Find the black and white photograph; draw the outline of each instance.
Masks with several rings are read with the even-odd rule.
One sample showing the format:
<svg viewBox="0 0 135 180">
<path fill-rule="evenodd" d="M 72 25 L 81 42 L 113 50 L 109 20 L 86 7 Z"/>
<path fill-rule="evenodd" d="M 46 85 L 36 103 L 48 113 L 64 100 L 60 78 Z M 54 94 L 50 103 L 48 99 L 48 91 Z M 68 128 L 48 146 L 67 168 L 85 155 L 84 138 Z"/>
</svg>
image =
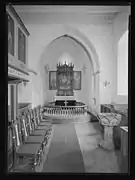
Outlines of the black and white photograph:
<svg viewBox="0 0 135 180">
<path fill-rule="evenodd" d="M 129 116 L 130 108 L 130 95 L 128 89 L 131 87 L 129 78 L 131 71 L 129 70 L 131 63 L 131 3 L 111 5 L 58 5 L 32 4 L 16 4 L 6 4 L 8 31 L 7 30 L 8 43 L 7 45 L 8 51 L 8 115 L 5 124 L 8 126 L 6 143 L 7 147 L 7 161 L 6 166 L 7 174 L 19 173 L 23 174 L 36 173 L 45 175 L 49 173 L 52 174 L 86 174 L 90 175 L 115 174 L 130 174 L 130 127 L 130 120 Z"/>
</svg>

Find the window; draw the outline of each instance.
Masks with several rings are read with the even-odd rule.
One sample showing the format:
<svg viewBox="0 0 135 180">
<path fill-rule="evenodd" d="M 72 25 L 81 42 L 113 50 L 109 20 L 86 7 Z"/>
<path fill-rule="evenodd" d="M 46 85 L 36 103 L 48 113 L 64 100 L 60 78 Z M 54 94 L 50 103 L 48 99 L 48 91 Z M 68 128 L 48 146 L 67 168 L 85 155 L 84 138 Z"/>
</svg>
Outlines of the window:
<svg viewBox="0 0 135 180">
<path fill-rule="evenodd" d="M 118 73 L 117 80 L 117 89 L 118 95 L 128 95 L 128 31 L 126 31 L 119 41 L 118 44 L 118 50 L 117 67 L 117 75 Z"/>
</svg>

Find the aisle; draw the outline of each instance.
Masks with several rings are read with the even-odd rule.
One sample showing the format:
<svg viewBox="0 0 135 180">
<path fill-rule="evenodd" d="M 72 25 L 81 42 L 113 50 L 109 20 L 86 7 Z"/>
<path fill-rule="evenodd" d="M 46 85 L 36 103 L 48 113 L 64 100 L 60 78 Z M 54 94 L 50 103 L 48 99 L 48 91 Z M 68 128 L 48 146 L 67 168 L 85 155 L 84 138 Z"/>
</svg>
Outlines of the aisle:
<svg viewBox="0 0 135 180">
<path fill-rule="evenodd" d="M 73 123 L 68 123 L 70 124 L 57 124 L 53 125 L 53 134 L 52 141 L 50 146 L 47 160 L 44 165 L 43 172 L 85 172 L 84 164 L 82 155 L 78 141 L 74 125 Z"/>
</svg>

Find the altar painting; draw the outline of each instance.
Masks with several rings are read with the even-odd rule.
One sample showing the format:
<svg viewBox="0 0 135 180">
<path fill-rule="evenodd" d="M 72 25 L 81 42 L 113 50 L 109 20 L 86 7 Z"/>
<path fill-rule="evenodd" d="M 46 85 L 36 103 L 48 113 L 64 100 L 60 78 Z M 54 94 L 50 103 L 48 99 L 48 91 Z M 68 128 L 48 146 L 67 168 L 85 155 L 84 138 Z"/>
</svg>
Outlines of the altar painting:
<svg viewBox="0 0 135 180">
<path fill-rule="evenodd" d="M 81 71 L 74 71 L 74 90 L 81 90 Z"/>
<path fill-rule="evenodd" d="M 57 89 L 56 76 L 56 71 L 50 71 L 49 74 L 49 89 L 52 90 L 56 90 Z"/>
<path fill-rule="evenodd" d="M 58 81 L 59 85 L 59 89 L 62 90 L 68 90 L 72 89 L 71 76 L 71 74 L 69 73 L 62 73 L 64 72 L 58 74 L 58 79 L 59 83 Z"/>
</svg>

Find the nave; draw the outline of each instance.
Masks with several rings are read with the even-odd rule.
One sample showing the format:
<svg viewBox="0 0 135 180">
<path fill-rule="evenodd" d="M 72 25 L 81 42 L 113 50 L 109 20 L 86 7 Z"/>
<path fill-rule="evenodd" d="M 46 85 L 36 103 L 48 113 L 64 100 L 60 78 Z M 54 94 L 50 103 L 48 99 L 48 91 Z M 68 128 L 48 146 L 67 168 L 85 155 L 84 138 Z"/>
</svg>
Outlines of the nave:
<svg viewBox="0 0 135 180">
<path fill-rule="evenodd" d="M 117 157 L 114 151 L 109 152 L 98 146 L 100 141 L 101 141 L 102 137 L 98 124 L 96 123 L 84 122 L 86 123 L 80 123 L 72 124 L 74 123 L 66 124 L 59 124 L 53 125 L 53 128 L 54 132 L 49 150 L 48 157 L 44 165 L 42 173 L 43 172 L 59 172 L 63 173 L 66 172 L 77 173 L 75 172 L 82 173 L 118 173 L 119 171 L 119 167 L 117 159 Z"/>
<path fill-rule="evenodd" d="M 40 173 L 59 173 L 57 172 L 64 173 L 121 173 L 121 165 L 123 161 L 125 155 L 121 156 L 122 151 L 118 148 L 108 149 L 100 146 L 100 142 L 104 140 L 109 141 L 104 138 L 105 133 L 102 128 L 98 121 L 85 121 L 85 115 L 83 120 L 73 121 L 67 119 L 62 121 L 62 119 L 55 121 L 53 117 L 47 116 L 44 112 L 44 107 L 38 106 L 33 109 L 29 108 L 26 108 L 25 111 L 22 111 L 15 122 L 11 122 L 8 128 L 8 171 L 16 173 L 29 173 L 33 172 Z M 115 145 L 116 138 L 112 137 L 113 139 L 113 144 Z M 128 147 L 121 144 L 121 149 Z M 122 158 L 120 161 L 120 155 Z"/>
</svg>

